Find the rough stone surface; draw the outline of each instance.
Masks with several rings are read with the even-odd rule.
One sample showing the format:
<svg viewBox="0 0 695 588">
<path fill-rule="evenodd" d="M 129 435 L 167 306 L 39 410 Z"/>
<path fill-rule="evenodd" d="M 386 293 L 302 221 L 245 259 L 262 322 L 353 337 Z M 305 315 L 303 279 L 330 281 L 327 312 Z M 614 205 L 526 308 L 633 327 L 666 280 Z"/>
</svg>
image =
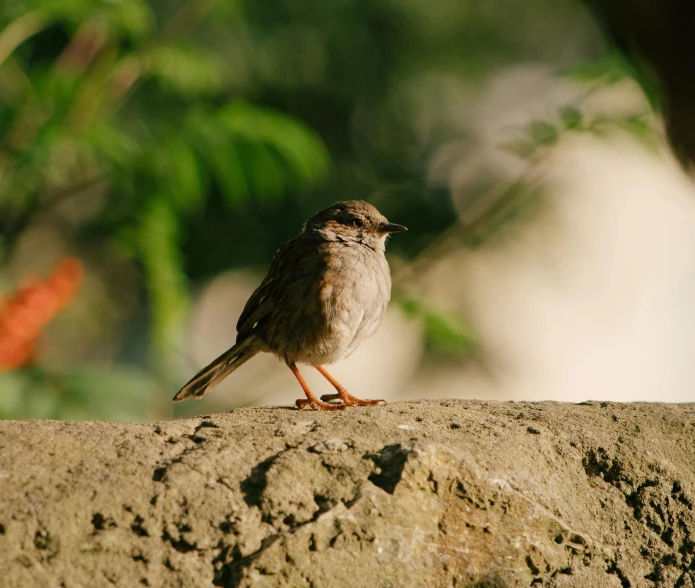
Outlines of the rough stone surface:
<svg viewBox="0 0 695 588">
<path fill-rule="evenodd" d="M 495 403 L 451 400 L 403 403 L 333 414 L 274 407 L 242 409 L 201 418 L 143 425 L 41 421 L 0 423 L 0 585 L 15 587 L 257 586 L 374 587 L 425 586 L 585 586 L 590 587 L 695 586 L 695 404 L 681 405 L 589 403 Z"/>
</svg>

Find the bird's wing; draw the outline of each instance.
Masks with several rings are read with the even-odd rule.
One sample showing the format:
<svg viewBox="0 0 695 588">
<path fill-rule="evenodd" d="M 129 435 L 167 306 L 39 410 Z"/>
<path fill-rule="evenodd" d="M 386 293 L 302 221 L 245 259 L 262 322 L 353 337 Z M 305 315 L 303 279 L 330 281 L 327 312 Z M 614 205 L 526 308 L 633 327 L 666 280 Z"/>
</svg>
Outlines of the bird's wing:
<svg viewBox="0 0 695 588">
<path fill-rule="evenodd" d="M 275 255 L 265 278 L 248 300 L 237 324 L 237 331 L 241 335 L 251 331 L 261 320 L 271 314 L 282 302 L 283 297 L 298 279 L 314 273 L 320 273 L 323 263 L 322 257 L 316 254 L 317 244 L 308 242 L 305 236 L 301 235 L 289 241 L 278 250 Z"/>
<path fill-rule="evenodd" d="M 268 282 L 265 280 L 256 290 L 248 300 L 240 317 L 237 324 L 237 331 L 242 334 L 251 330 L 261 319 L 272 311 L 275 306 L 274 302 L 268 297 Z"/>
</svg>

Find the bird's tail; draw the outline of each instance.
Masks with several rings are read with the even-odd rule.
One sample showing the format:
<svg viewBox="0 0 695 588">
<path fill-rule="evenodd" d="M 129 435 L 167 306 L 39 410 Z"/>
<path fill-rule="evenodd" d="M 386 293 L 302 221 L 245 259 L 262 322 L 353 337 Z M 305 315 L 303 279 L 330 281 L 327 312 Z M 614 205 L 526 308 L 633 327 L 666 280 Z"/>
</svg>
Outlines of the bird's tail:
<svg viewBox="0 0 695 588">
<path fill-rule="evenodd" d="M 193 395 L 197 400 L 204 396 L 231 373 L 262 350 L 262 343 L 256 336 L 251 335 L 225 352 L 200 371 L 173 397 L 172 402 L 179 402 Z"/>
</svg>

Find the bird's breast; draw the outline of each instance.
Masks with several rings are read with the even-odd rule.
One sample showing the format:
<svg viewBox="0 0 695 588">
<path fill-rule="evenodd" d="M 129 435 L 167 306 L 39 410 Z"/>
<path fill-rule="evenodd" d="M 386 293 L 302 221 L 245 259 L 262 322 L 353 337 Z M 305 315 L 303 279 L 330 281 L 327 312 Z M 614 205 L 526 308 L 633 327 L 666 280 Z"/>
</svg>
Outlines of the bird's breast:
<svg viewBox="0 0 695 588">
<path fill-rule="evenodd" d="M 335 344 L 336 357 L 332 361 L 348 356 L 357 349 L 377 330 L 389 302 L 391 291 L 391 282 L 389 268 L 384 256 L 362 247 L 357 247 L 355 251 L 350 251 L 337 263 L 327 271 L 321 289 L 321 298 L 328 331 Z"/>
<path fill-rule="evenodd" d="M 312 276 L 295 281 L 276 308 L 268 325 L 265 339 L 271 351 L 284 360 L 316 366 L 335 362 L 353 353 L 377 330 L 390 299 L 391 283 L 389 268 L 384 256 L 361 245 L 345 245 L 336 243 L 322 251 L 323 264 L 320 271 Z"/>
</svg>

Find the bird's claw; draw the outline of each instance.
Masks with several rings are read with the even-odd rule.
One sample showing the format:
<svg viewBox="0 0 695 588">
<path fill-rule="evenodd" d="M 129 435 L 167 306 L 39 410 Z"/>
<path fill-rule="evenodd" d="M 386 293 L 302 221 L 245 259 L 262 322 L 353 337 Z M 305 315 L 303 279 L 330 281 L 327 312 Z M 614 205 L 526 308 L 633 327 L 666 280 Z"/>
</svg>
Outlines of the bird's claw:
<svg viewBox="0 0 695 588">
<path fill-rule="evenodd" d="M 305 398 L 301 398 L 296 400 L 296 405 L 300 410 L 313 409 L 335 411 L 341 411 L 346 409 L 346 406 L 342 404 L 333 404 L 320 401 L 313 401 Z"/>
<path fill-rule="evenodd" d="M 386 401 L 382 399 L 378 399 L 374 400 L 370 399 L 360 399 L 346 393 L 342 394 L 337 394 L 327 394 L 321 396 L 321 400 L 327 402 L 333 402 L 337 400 L 345 406 L 368 406 L 385 405 Z M 333 406 L 340 406 L 341 404 L 333 404 Z"/>
</svg>

